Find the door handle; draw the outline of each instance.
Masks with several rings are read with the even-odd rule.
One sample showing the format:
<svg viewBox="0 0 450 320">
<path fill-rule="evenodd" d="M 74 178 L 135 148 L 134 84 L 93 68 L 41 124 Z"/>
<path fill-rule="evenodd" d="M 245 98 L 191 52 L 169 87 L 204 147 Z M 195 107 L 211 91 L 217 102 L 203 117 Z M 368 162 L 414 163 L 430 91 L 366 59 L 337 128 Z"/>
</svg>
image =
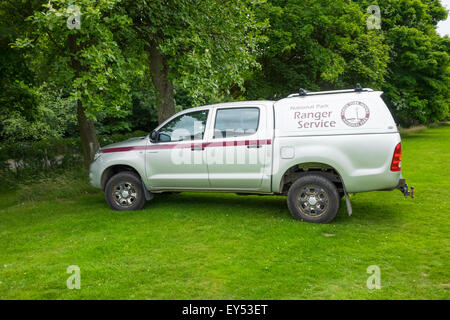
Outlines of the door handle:
<svg viewBox="0 0 450 320">
<path fill-rule="evenodd" d="M 248 149 L 253 148 L 260 148 L 263 146 L 258 144 L 257 144 L 253 144 L 251 145 L 247 145 L 247 148 L 250 148 Z"/>
<path fill-rule="evenodd" d="M 205 149 L 204 147 L 191 147 L 191 151 L 201 151 Z"/>
</svg>

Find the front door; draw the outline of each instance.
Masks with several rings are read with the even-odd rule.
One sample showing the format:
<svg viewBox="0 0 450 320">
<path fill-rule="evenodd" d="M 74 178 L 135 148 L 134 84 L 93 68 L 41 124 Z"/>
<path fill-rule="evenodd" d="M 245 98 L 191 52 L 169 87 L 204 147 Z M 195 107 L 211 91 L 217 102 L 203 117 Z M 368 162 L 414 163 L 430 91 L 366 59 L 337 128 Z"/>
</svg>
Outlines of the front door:
<svg viewBox="0 0 450 320">
<path fill-rule="evenodd" d="M 157 142 L 149 142 L 146 149 L 146 171 L 150 189 L 185 189 L 206 188 L 209 186 L 208 175 L 204 145 L 205 139 L 204 135 L 208 118 L 209 109 L 199 111 L 187 112 L 175 117 L 164 125 L 158 130 L 159 134 L 159 138 Z"/>
</svg>

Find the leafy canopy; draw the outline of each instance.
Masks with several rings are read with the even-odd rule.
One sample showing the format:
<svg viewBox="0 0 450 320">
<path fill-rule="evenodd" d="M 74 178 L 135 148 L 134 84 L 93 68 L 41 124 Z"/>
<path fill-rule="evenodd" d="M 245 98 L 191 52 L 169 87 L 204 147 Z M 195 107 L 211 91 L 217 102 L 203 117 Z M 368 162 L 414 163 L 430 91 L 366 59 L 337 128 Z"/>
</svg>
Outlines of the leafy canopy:
<svg viewBox="0 0 450 320">
<path fill-rule="evenodd" d="M 388 73 L 383 88 L 388 105 L 394 113 L 396 120 L 403 125 L 409 126 L 414 124 L 435 122 L 448 119 L 449 115 L 450 91 L 450 58 L 449 53 L 450 41 L 448 37 L 442 38 L 437 34 L 435 29 L 438 22 L 447 18 L 447 13 L 438 0 L 379 0 L 378 4 L 381 10 L 382 22 L 382 31 L 389 46 L 389 53 L 390 59 L 387 69 Z"/>
<path fill-rule="evenodd" d="M 53 0 L 43 5 L 42 10 L 36 11 L 27 19 L 32 23 L 33 27 L 25 37 L 16 39 L 15 46 L 22 48 L 32 48 L 30 57 L 43 80 L 51 81 L 64 88 L 72 98 L 81 102 L 88 117 L 95 119 L 99 112 L 105 112 L 118 117 L 127 115 L 127 108 L 130 104 L 129 86 L 130 72 L 137 70 L 133 69 L 132 57 L 125 57 L 116 39 L 118 33 L 125 33 L 132 21 L 117 9 L 118 0 L 104 0 L 100 1 L 88 0 L 71 1 L 63 0 Z M 69 8 L 75 4 L 79 7 L 81 14 L 81 24 L 80 29 L 69 29 L 66 21 L 77 13 Z"/>
<path fill-rule="evenodd" d="M 252 98 L 270 98 L 282 96 L 296 91 L 301 87 L 312 90 L 323 89 L 332 89 L 353 86 L 359 81 L 366 86 L 379 87 L 384 79 L 386 65 L 388 60 L 387 47 L 383 42 L 383 36 L 375 31 L 368 31 L 366 27 L 366 16 L 361 10 L 358 4 L 343 0 L 270 0 L 265 6 L 261 6 L 257 14 L 261 20 L 268 16 L 270 23 L 270 27 L 265 34 L 269 40 L 265 47 L 260 51 L 259 61 L 262 66 L 261 72 L 257 72 L 246 84 L 248 95 Z"/>
<path fill-rule="evenodd" d="M 259 43 L 263 42 L 265 38 L 260 35 L 260 30 L 267 26 L 266 20 L 258 21 L 255 17 L 253 11 L 259 4 L 253 1 L 237 0 L 224 1 L 214 0 L 201 0 L 197 1 L 183 0 L 156 0 L 152 1 L 138 0 L 131 0 L 126 3 L 127 14 L 133 19 L 133 26 L 147 46 L 157 46 L 159 50 L 165 57 L 170 68 L 169 78 L 178 87 L 185 91 L 196 103 L 210 101 L 216 101 L 229 93 L 229 88 L 235 85 L 241 86 L 245 78 L 258 64 L 255 58 L 255 54 Z"/>
</svg>

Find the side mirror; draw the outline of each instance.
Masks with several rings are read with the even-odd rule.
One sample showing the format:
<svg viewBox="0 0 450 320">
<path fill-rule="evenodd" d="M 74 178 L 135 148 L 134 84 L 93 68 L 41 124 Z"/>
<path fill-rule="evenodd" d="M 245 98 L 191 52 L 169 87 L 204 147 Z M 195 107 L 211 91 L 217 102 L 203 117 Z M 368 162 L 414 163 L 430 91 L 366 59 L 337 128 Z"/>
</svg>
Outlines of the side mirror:
<svg viewBox="0 0 450 320">
<path fill-rule="evenodd" d="M 155 130 L 153 130 L 150 135 L 150 138 L 152 142 L 157 142 L 159 139 L 159 132 Z"/>
</svg>

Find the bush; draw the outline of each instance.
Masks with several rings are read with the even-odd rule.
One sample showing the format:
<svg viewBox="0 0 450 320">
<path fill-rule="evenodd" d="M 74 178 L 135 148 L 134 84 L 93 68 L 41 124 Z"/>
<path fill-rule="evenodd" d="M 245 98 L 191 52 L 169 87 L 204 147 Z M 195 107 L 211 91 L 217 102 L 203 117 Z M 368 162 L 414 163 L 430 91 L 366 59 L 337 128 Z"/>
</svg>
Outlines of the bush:
<svg viewBox="0 0 450 320">
<path fill-rule="evenodd" d="M 13 179 L 13 175 L 17 179 L 21 179 L 27 177 L 42 177 L 58 169 L 70 169 L 77 168 L 82 166 L 82 152 L 80 138 L 62 138 L 60 139 L 50 139 L 38 141 L 9 143 L 5 142 L 0 144 L 0 172 L 3 178 Z M 146 135 L 147 133 L 143 131 L 138 131 L 126 134 L 117 134 L 106 136 L 98 136 L 100 145 L 103 146 L 128 139 L 134 137 Z"/>
<path fill-rule="evenodd" d="M 72 138 L 66 139 L 55 139 L 30 142 L 2 143 L 0 146 L 0 160 L 3 165 L 2 167 L 3 171 L 11 171 L 15 173 L 17 177 L 21 177 L 25 175 L 50 171 L 56 168 L 72 168 L 79 165 L 82 160 L 80 143 L 79 139 Z"/>
<path fill-rule="evenodd" d="M 31 140 L 58 139 L 64 137 L 70 137 L 78 135 L 78 130 L 76 106 L 76 102 L 65 94 L 62 89 L 56 88 L 44 83 L 41 87 L 35 90 L 35 98 L 39 103 L 33 113 L 32 119 L 19 112 L 0 113 L 0 138 L 4 140 L 16 142 Z"/>
</svg>

